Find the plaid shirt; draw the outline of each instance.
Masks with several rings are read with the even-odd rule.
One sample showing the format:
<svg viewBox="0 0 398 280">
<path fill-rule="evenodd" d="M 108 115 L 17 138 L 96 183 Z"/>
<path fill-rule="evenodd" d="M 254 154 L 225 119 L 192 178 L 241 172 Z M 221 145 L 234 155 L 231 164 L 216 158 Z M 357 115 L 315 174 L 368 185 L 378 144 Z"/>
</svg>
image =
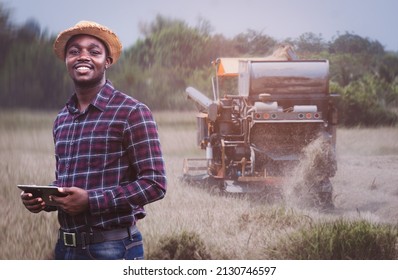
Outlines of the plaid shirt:
<svg viewBox="0 0 398 280">
<path fill-rule="evenodd" d="M 54 123 L 53 135 L 55 145 L 56 167 L 56 179 L 55 184 L 59 187 L 69 187 L 74 186 L 87 190 L 89 198 L 89 209 L 84 213 L 72 217 L 59 208 L 58 217 L 61 228 L 68 230 L 80 230 L 88 226 L 103 229 L 108 229 L 129 226 L 145 216 L 144 205 L 162 198 L 166 191 L 166 182 L 165 169 L 156 124 L 148 107 L 134 99 L 114 89 L 111 83 L 108 81 L 85 112 L 80 113 L 76 106 L 77 102 L 74 94 L 65 107 L 59 113 Z"/>
</svg>

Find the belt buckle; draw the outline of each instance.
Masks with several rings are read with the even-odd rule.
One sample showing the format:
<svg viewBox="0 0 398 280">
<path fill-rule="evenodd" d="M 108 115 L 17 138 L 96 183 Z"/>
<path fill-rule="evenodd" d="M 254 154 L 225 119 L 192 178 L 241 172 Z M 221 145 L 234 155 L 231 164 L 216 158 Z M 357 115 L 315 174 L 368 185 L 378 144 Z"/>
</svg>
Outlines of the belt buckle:
<svg viewBox="0 0 398 280">
<path fill-rule="evenodd" d="M 65 246 L 76 247 L 76 233 L 73 233 L 63 232 L 63 238 L 64 244 Z"/>
</svg>

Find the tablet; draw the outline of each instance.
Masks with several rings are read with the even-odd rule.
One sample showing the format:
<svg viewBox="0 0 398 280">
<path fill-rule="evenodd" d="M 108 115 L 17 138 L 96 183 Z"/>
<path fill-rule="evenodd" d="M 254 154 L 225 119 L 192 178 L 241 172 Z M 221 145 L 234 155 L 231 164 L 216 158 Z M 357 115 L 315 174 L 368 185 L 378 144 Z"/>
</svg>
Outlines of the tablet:
<svg viewBox="0 0 398 280">
<path fill-rule="evenodd" d="M 18 188 L 22 190 L 27 193 L 31 193 L 34 197 L 41 197 L 46 204 L 47 205 L 56 205 L 55 202 L 49 200 L 50 195 L 54 196 L 58 196 L 63 197 L 68 195 L 66 193 L 62 193 L 58 191 L 58 187 L 54 186 L 46 186 L 26 185 L 18 185 Z"/>
</svg>

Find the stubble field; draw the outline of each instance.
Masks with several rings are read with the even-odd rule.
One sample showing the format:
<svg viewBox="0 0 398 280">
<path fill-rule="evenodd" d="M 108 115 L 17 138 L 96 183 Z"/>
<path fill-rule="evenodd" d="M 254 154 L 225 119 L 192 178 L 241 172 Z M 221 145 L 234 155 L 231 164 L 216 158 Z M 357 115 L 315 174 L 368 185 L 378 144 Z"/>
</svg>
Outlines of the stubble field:
<svg viewBox="0 0 398 280">
<path fill-rule="evenodd" d="M 338 169 L 336 176 L 332 179 L 336 209 L 329 212 L 323 212 L 287 201 L 271 203 L 247 197 L 218 196 L 205 189 L 186 185 L 178 179 L 182 172 L 182 165 L 184 157 L 203 156 L 203 152 L 196 148 L 195 113 L 167 112 L 155 112 L 154 116 L 158 122 L 160 137 L 166 162 L 168 181 L 168 191 L 164 199 L 146 207 L 148 214 L 138 225 L 143 234 L 146 253 L 150 257 L 161 245 L 164 238 L 179 235 L 184 232 L 193 232 L 200 237 L 213 259 L 269 259 L 269 249 L 283 237 L 307 224 L 340 219 L 353 220 L 365 220 L 375 224 L 385 224 L 398 225 L 398 128 L 352 129 L 337 129 L 337 147 Z M 58 227 L 55 213 L 46 213 L 32 214 L 25 209 L 20 200 L 17 184 L 48 184 L 54 179 L 54 165 L 53 146 L 51 130 L 55 112 L 38 112 L 11 111 L 0 113 L 0 202 L 2 206 L 0 212 L 0 259 L 51 259 Z"/>
</svg>

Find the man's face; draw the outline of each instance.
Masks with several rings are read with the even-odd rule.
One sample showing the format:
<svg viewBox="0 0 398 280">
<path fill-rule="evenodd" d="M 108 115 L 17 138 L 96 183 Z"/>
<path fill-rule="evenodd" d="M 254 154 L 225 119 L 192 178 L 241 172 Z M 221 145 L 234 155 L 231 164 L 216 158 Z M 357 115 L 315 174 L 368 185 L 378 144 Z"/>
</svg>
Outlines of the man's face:
<svg viewBox="0 0 398 280">
<path fill-rule="evenodd" d="M 87 35 L 77 35 L 70 39 L 66 46 L 65 59 L 66 66 L 70 76 L 76 85 L 81 87 L 94 86 L 105 81 L 105 70 L 111 63 L 111 58 L 108 57 L 105 45 L 100 40 L 95 37 Z"/>
</svg>

